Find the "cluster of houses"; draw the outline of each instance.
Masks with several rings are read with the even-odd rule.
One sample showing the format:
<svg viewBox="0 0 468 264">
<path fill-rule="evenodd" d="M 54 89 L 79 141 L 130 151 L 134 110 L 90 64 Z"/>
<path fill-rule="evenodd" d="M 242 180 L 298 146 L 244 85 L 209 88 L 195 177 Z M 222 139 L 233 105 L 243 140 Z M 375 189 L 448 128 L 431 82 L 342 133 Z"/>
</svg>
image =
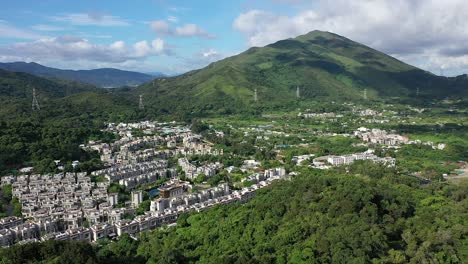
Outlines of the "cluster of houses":
<svg viewBox="0 0 468 264">
<path fill-rule="evenodd" d="M 405 136 L 400 135 L 393 133 L 388 133 L 387 131 L 378 129 L 370 129 L 363 127 L 359 127 L 354 133 L 355 136 L 362 139 L 364 141 L 369 143 L 386 145 L 387 146 L 396 147 L 403 144 L 420 144 L 429 146 L 433 149 L 444 150 L 447 144 L 441 143 L 437 144 L 433 142 L 428 141 L 414 140 L 409 140 L 409 138 Z"/>
<path fill-rule="evenodd" d="M 224 165 L 220 163 L 206 163 L 200 166 L 191 164 L 186 157 L 190 155 L 222 155 L 223 151 L 214 149 L 210 143 L 203 140 L 201 136 L 191 133 L 189 128 L 152 122 L 142 122 L 129 124 L 109 124 L 105 131 L 117 134 L 120 138 L 112 143 L 89 142 L 84 148 L 98 151 L 108 168 L 90 173 L 98 182 L 92 181 L 86 173 L 64 173 L 41 175 L 32 174 L 31 170 L 24 171 L 25 175 L 1 177 L 1 185 L 11 185 L 13 196 L 19 199 L 22 206 L 22 218 L 8 217 L 0 220 L 0 246 L 7 246 L 17 243 L 26 243 L 51 239 L 65 240 L 95 241 L 101 238 L 119 236 L 125 233 L 132 234 L 175 222 L 180 214 L 192 210 L 200 211 L 215 205 L 231 203 L 239 201 L 243 202 L 251 198 L 258 189 L 268 185 L 274 180 L 283 178 L 287 175 L 284 169 L 268 170 L 249 178 L 253 185 L 239 190 L 231 190 L 226 184 L 196 192 L 191 191 L 192 187 L 188 182 L 171 181 L 159 189 L 159 198 L 151 202 L 150 210 L 143 215 L 135 216 L 136 210 L 143 201 L 143 191 L 136 189 L 142 185 L 152 183 L 162 178 L 178 178 L 177 168 L 169 166 L 168 157 L 183 156 L 178 161 L 190 180 L 202 173 L 209 177 L 215 175 Z M 118 183 L 131 191 L 131 199 L 124 204 L 119 201 L 119 193 L 108 193 L 111 183 Z M 134 136 L 136 128 L 139 136 Z"/>
<path fill-rule="evenodd" d="M 389 133 L 384 130 L 376 129 L 370 129 L 363 127 L 359 127 L 354 133 L 355 136 L 362 139 L 363 141 L 375 144 L 380 144 L 390 146 L 396 146 L 402 144 L 407 144 L 409 141 L 408 137 L 392 133 Z"/>
<path fill-rule="evenodd" d="M 255 191 L 272 183 L 273 181 L 286 178 L 287 174 L 285 168 L 275 168 L 267 170 L 263 172 L 259 172 L 247 177 L 242 181 L 250 181 L 253 185 L 249 187 L 245 187 L 240 190 L 231 190 L 227 184 L 221 184 L 215 187 L 196 192 L 188 193 L 186 192 L 192 187 L 186 182 L 172 182 L 160 189 L 160 198 L 151 201 L 150 212 L 155 213 L 163 213 L 168 214 L 175 211 L 200 210 L 205 209 L 218 204 L 226 204 L 239 201 L 244 202 L 252 198 L 255 193 Z"/>
<path fill-rule="evenodd" d="M 412 140 L 411 140 L 407 143 L 410 144 L 422 144 L 420 145 L 430 146 L 432 149 L 443 150 L 446 148 L 446 144 L 444 143 L 435 143 L 430 141 Z"/>
<path fill-rule="evenodd" d="M 181 126 L 170 126 L 166 123 L 160 123 L 145 121 L 144 122 L 132 123 L 108 124 L 108 127 L 103 131 L 114 133 L 120 137 L 120 138 L 112 143 L 106 143 L 91 141 L 86 145 L 80 146 L 83 148 L 98 151 L 103 162 L 108 165 L 125 165 L 150 161 L 156 158 L 166 158 L 178 155 L 223 155 L 222 150 L 213 149 L 211 144 L 203 141 L 200 135 L 191 133 L 190 128 Z M 138 129 L 139 133 L 136 137 L 134 129 Z M 143 136 L 139 135 L 142 131 Z"/>
<path fill-rule="evenodd" d="M 156 182 L 159 179 L 169 177 L 177 177 L 177 170 L 174 168 L 168 168 L 168 160 L 154 160 L 154 161 L 125 165 L 118 166 L 114 166 L 105 169 L 94 171 L 91 174 L 95 176 L 104 176 L 110 183 L 114 182 L 118 182 L 119 184 L 124 186 L 128 189 L 132 189 L 140 185 Z"/>
<path fill-rule="evenodd" d="M 337 114 L 333 112 L 328 112 L 324 113 L 300 113 L 299 112 L 298 117 L 311 118 L 329 118 L 342 117 L 342 115 Z"/>
<path fill-rule="evenodd" d="M 2 185 L 12 185 L 12 195 L 18 199 L 22 205 L 22 218 L 9 217 L 0 220 L 0 246 L 7 246 L 17 242 L 25 243 L 35 241 L 40 238 L 44 239 L 73 240 L 87 240 L 92 238 L 93 227 L 89 228 L 85 226 L 117 223 L 124 220 L 126 214 L 133 214 L 135 208 L 144 200 L 142 191 L 131 192 L 131 206 L 127 208 L 113 208 L 118 202 L 118 195 L 106 192 L 110 182 L 91 182 L 91 178 L 84 173 L 62 173 L 53 175 L 26 175 L 2 177 Z M 23 219 L 28 219 L 25 223 Z"/>
<path fill-rule="evenodd" d="M 251 175 L 241 180 L 241 182 L 246 182 L 246 181 L 250 182 L 254 184 L 257 184 L 267 179 L 274 178 L 276 177 L 283 178 L 287 176 L 286 171 L 283 167 L 278 167 L 280 168 L 275 168 L 266 170 L 262 172 L 258 172 Z"/>
<path fill-rule="evenodd" d="M 369 160 L 377 163 L 381 163 L 386 165 L 390 167 L 391 166 L 395 166 L 395 159 L 390 157 L 386 157 L 382 158 L 375 155 L 371 149 L 365 152 L 347 155 L 343 155 L 337 156 L 334 155 L 324 156 L 313 159 L 313 167 L 321 169 L 327 169 L 333 166 L 349 165 L 358 160 Z"/>
<path fill-rule="evenodd" d="M 0 246 L 9 246 L 15 243 L 25 243 L 50 240 L 96 241 L 102 238 L 111 238 L 127 234 L 134 235 L 139 232 L 156 228 L 168 224 L 174 223 L 181 214 L 191 211 L 201 211 L 220 204 L 228 204 L 236 202 L 244 202 L 252 198 L 258 189 L 267 186 L 276 180 L 286 178 L 286 172 L 283 168 L 269 170 L 255 176 L 256 182 L 252 186 L 232 191 L 227 185 L 223 185 L 199 192 L 187 194 L 187 183 L 181 182 L 172 182 L 160 189 L 161 198 L 151 202 L 151 209 L 144 214 L 137 216 L 132 220 L 123 217 L 127 208 L 114 209 L 110 206 L 107 208 L 109 212 L 116 211 L 114 215 L 110 212 L 108 217 L 103 221 L 101 214 L 94 223 L 90 218 L 87 226 L 83 222 L 77 221 L 76 225 L 67 223 L 67 218 L 58 218 L 54 220 L 53 216 L 49 216 L 49 220 L 41 222 L 32 217 L 26 221 L 22 218 L 12 217 L 0 219 Z M 132 192 L 132 204 L 137 205 L 142 201 L 142 192 Z M 110 194 L 109 200 L 117 199 Z M 82 213 L 87 209 L 81 208 Z"/>
<path fill-rule="evenodd" d="M 362 110 L 353 109 L 353 112 L 360 116 L 382 116 L 383 114 L 375 110 L 370 109 L 366 109 Z"/>
<path fill-rule="evenodd" d="M 212 177 L 222 169 L 224 165 L 218 162 L 214 163 L 206 163 L 200 166 L 197 166 L 189 162 L 189 160 L 185 157 L 178 159 L 178 165 L 181 167 L 185 174 L 185 177 L 192 180 L 196 178 L 198 175 L 203 174 L 207 177 Z"/>
<path fill-rule="evenodd" d="M 294 156 L 292 159 L 293 163 L 294 161 L 296 165 L 300 165 L 305 161 L 311 160 L 309 159 L 315 156 L 314 154 L 306 154 L 304 155 Z"/>
</svg>

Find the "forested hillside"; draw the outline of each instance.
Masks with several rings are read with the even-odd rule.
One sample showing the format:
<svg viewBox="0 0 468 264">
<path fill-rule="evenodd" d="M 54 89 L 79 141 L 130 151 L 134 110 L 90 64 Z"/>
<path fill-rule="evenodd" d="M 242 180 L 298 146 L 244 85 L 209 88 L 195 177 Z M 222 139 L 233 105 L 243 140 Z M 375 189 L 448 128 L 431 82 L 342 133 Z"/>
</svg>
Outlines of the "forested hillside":
<svg viewBox="0 0 468 264">
<path fill-rule="evenodd" d="M 155 73 L 156 76 L 137 72 L 118 70 L 120 69 L 107 68 L 88 70 L 65 70 L 48 67 L 33 62 L 29 63 L 21 62 L 15 62 L 11 63 L 0 63 L 0 69 L 11 71 L 29 73 L 38 76 L 56 78 L 93 84 L 102 87 L 136 86 L 149 81 L 157 77 L 163 76 L 164 75 Z"/>
<path fill-rule="evenodd" d="M 0 251 L 1 263 L 26 263 L 31 262 L 58 263 L 263 263 L 463 263 L 468 257 L 468 185 L 464 184 L 459 186 L 442 184 L 420 185 L 418 181 L 404 176 L 398 176 L 393 170 L 379 171 L 367 171 L 366 175 L 357 175 L 351 170 L 348 175 L 341 175 L 335 171 L 302 174 L 291 181 L 282 181 L 260 192 L 250 203 L 219 207 L 202 213 L 181 217 L 178 221 L 177 227 L 145 233 L 136 241 L 124 236 L 117 242 L 108 244 L 102 240 L 98 246 L 50 241 L 45 243 L 16 246 Z"/>
<path fill-rule="evenodd" d="M 86 161 L 91 160 L 90 154 L 80 150 L 79 145 L 84 143 L 91 137 L 102 137 L 100 130 L 105 121 L 133 120 L 138 118 L 136 110 L 137 102 L 132 102 L 122 96 L 118 96 L 103 89 L 91 85 L 61 80 L 54 80 L 37 77 L 29 74 L 11 72 L 0 70 L 0 174 L 5 173 L 9 170 L 31 165 L 35 166 L 38 172 L 49 171 L 54 168 L 53 159 L 59 159 L 67 163 L 73 160 Z M 37 111 L 31 110 L 33 88 L 36 88 L 36 96 L 41 109 Z"/>
<path fill-rule="evenodd" d="M 325 100 L 348 101 L 364 100 L 364 92 L 369 100 L 379 100 L 392 98 L 425 100 L 452 96 L 461 97 L 468 94 L 468 80 L 462 76 L 455 78 L 440 77 L 407 64 L 387 55 L 341 36 L 326 32 L 314 31 L 296 38 L 283 40 L 260 48 L 254 47 L 238 55 L 213 63 L 202 69 L 171 78 L 162 78 L 141 86 L 134 92 L 135 96 L 143 94 L 150 104 L 150 111 L 168 114 L 180 112 L 199 113 L 214 113 L 225 114 L 261 108 L 269 108 L 273 109 L 294 104 L 298 100 L 296 92 L 299 87 L 299 101 L 316 101 Z M 256 90 L 258 102 L 254 101 Z"/>
</svg>

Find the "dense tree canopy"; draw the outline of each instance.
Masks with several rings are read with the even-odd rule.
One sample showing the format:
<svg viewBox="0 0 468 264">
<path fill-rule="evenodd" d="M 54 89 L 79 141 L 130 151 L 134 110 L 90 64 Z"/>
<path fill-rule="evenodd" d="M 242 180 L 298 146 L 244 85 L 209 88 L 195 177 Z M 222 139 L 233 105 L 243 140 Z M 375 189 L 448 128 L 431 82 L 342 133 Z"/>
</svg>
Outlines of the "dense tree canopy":
<svg viewBox="0 0 468 264">
<path fill-rule="evenodd" d="M 118 242 L 106 243 L 89 249 L 81 244 L 72 250 L 50 250 L 51 246 L 66 248 L 76 245 L 62 242 L 50 242 L 2 249 L 0 256 L 4 263 L 25 263 L 29 261 L 44 261 L 49 264 L 66 258 L 71 251 L 76 252 L 82 261 L 107 263 L 120 260 L 137 263 L 329 263 L 461 263 L 468 258 L 467 246 L 468 242 L 468 184 L 464 182 L 458 186 L 438 184 L 420 185 L 416 179 L 397 175 L 390 170 L 373 177 L 373 172 L 357 171 L 361 175 L 356 177 L 353 171 L 346 175 L 337 172 L 325 172 L 321 171 L 305 173 L 291 181 L 281 181 L 266 189 L 260 191 L 253 200 L 245 204 L 222 206 L 200 213 L 196 213 L 179 218 L 177 227 L 143 233 L 137 242 L 124 235 Z"/>
</svg>

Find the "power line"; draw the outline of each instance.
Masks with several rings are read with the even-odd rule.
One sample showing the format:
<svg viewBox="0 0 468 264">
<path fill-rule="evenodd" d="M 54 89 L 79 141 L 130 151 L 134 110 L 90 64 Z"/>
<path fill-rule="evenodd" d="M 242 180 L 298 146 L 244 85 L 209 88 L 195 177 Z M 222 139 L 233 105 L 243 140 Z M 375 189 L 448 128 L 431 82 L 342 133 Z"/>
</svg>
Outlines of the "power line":
<svg viewBox="0 0 468 264">
<path fill-rule="evenodd" d="M 32 90 L 33 99 L 32 100 L 32 111 L 38 111 L 40 110 L 40 106 L 37 99 L 36 93 L 36 89 L 34 87 Z"/>
<path fill-rule="evenodd" d="M 139 109 L 142 110 L 144 109 L 143 99 L 143 95 L 141 93 L 139 96 Z"/>
</svg>

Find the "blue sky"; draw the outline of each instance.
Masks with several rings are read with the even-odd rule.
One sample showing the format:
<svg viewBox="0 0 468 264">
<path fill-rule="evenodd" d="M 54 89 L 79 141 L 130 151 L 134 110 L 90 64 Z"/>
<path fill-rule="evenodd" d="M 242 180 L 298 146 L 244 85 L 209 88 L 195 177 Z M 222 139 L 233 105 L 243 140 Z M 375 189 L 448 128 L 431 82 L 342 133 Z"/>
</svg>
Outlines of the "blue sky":
<svg viewBox="0 0 468 264">
<path fill-rule="evenodd" d="M 52 67 L 76 69 L 88 69 L 102 67 L 110 67 L 147 72 L 179 73 L 202 67 L 214 61 L 239 53 L 252 46 L 262 46 L 278 40 L 303 34 L 316 29 L 334 32 L 395 56 L 401 60 L 438 74 L 453 75 L 468 72 L 468 30 L 463 21 L 468 17 L 468 4 L 462 0 L 439 1 L 403 0 L 348 1 L 344 0 L 252 0 L 230 1 L 200 0 L 196 1 L 142 0 L 127 1 L 119 0 L 82 0 L 78 1 L 62 0 L 18 0 L 3 2 L 0 11 L 0 61 L 34 61 Z"/>
</svg>

